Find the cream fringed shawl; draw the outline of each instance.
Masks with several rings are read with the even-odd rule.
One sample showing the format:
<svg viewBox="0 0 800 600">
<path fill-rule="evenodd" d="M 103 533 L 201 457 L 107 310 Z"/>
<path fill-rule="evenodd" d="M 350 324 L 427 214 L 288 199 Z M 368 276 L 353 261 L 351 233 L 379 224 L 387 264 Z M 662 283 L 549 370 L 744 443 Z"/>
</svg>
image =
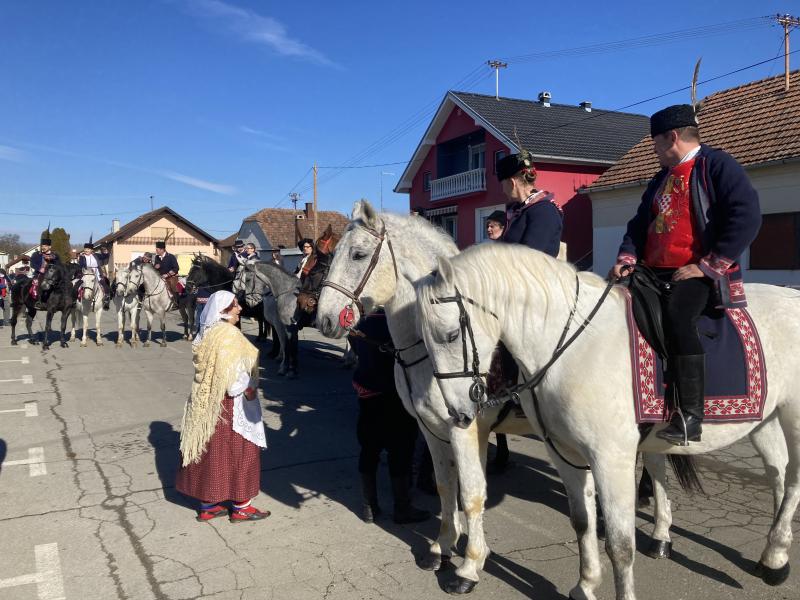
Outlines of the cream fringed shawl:
<svg viewBox="0 0 800 600">
<path fill-rule="evenodd" d="M 236 327 L 224 321 L 220 321 L 207 330 L 203 340 L 194 350 L 193 358 L 195 373 L 190 397 L 187 401 L 184 412 L 180 440 L 180 450 L 182 454 L 182 463 L 184 467 L 199 461 L 206 449 L 208 443 L 213 434 L 221 414 L 223 398 L 229 388 L 236 380 L 241 367 L 255 378 L 258 367 L 258 351 Z"/>
</svg>

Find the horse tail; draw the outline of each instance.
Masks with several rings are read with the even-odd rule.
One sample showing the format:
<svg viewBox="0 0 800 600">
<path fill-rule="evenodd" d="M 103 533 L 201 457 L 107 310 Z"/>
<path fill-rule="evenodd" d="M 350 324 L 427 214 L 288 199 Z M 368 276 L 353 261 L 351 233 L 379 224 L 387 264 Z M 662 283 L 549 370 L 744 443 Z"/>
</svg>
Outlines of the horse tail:
<svg viewBox="0 0 800 600">
<path fill-rule="evenodd" d="M 695 461 L 693 456 L 673 454 L 669 454 L 668 457 L 681 488 L 685 491 L 691 493 L 697 492 L 702 494 L 706 494 L 701 482 L 699 474 L 697 470 Z"/>
</svg>

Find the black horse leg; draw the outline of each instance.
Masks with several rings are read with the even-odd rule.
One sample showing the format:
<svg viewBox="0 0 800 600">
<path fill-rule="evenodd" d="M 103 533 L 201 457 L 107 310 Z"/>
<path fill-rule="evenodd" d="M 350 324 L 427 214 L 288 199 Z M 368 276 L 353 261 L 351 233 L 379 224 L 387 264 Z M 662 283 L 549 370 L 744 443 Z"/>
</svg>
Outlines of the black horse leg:
<svg viewBox="0 0 800 600">
<path fill-rule="evenodd" d="M 28 334 L 29 340 L 29 344 L 38 345 L 38 339 L 34 337 L 32 330 L 32 324 L 35 314 L 32 316 L 29 311 L 26 315 L 26 327 Z"/>
<path fill-rule="evenodd" d="M 51 330 L 53 314 L 50 310 L 46 313 L 44 337 L 43 346 L 43 350 L 49 349 L 49 339 Z"/>
<path fill-rule="evenodd" d="M 15 330 L 18 318 L 19 308 L 18 306 L 12 306 L 12 316 L 10 320 L 11 330 L 11 345 L 16 345 L 18 344 L 15 333 Z"/>
<path fill-rule="evenodd" d="M 66 329 L 69 315 L 69 311 L 65 309 L 62 312 L 61 322 L 60 339 L 60 344 L 62 348 L 68 347 L 66 340 Z"/>
<path fill-rule="evenodd" d="M 287 328 L 286 356 L 288 368 L 287 375 L 290 379 L 296 378 L 298 369 L 298 330 L 297 325 L 293 324 Z"/>
</svg>

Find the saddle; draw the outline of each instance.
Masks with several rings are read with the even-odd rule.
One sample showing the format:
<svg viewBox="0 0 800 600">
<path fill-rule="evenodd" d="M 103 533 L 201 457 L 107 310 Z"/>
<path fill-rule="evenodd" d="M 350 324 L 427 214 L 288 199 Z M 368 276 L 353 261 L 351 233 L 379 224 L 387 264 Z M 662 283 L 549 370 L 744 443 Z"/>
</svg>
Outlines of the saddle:
<svg viewBox="0 0 800 600">
<path fill-rule="evenodd" d="M 668 357 L 664 327 L 662 307 L 662 303 L 670 291 L 670 285 L 659 279 L 651 269 L 643 265 L 635 265 L 630 269 L 629 274 L 619 282 L 629 290 L 631 298 L 634 318 L 641 334 L 663 361 Z"/>
</svg>

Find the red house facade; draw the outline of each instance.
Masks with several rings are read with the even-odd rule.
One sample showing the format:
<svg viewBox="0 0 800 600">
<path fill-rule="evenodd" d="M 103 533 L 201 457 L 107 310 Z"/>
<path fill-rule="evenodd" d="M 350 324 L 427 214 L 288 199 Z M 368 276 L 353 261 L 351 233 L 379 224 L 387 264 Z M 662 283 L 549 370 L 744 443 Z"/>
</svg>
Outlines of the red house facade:
<svg viewBox="0 0 800 600">
<path fill-rule="evenodd" d="M 424 216 L 447 231 L 461 248 L 486 239 L 485 218 L 496 209 L 505 210 L 506 199 L 497 180 L 495 167 L 497 160 L 508 154 L 519 152 L 518 144 L 533 153 L 538 174 L 536 187 L 552 192 L 565 213 L 563 241 L 567 244 L 569 260 L 584 268 L 591 267 L 592 239 L 592 212 L 589 197 L 577 191 L 589 186 L 648 132 L 648 118 L 641 115 L 595 110 L 587 103 L 577 106 L 557 105 L 549 102 L 549 94 L 542 93 L 538 102 L 456 92 L 449 92 L 444 99 L 394 191 L 409 193 L 411 210 Z"/>
</svg>

